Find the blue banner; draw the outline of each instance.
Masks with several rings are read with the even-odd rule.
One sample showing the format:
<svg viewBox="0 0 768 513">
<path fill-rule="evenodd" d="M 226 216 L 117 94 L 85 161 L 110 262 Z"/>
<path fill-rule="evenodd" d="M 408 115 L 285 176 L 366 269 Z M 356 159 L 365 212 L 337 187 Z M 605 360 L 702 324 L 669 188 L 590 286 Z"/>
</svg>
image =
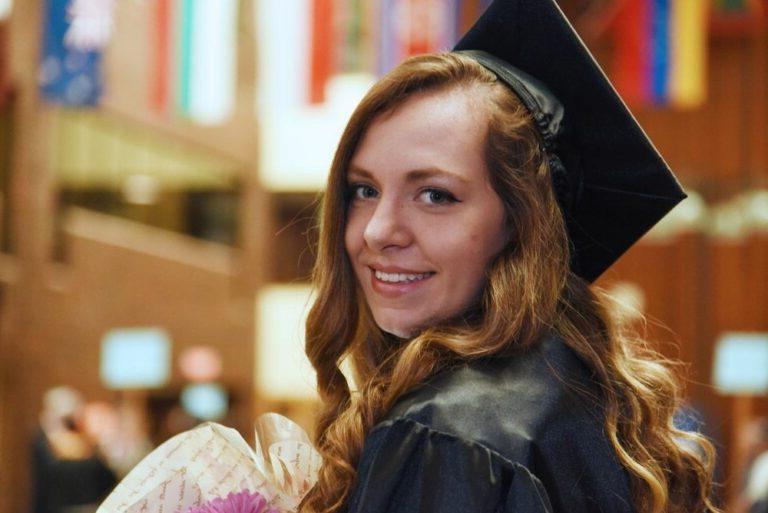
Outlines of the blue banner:
<svg viewBox="0 0 768 513">
<path fill-rule="evenodd" d="M 98 50 L 80 50 L 65 44 L 65 36 L 70 27 L 70 22 L 68 18 L 69 0 L 44 0 L 45 13 L 44 17 L 42 51 L 39 70 L 39 87 L 44 98 L 53 103 L 69 106 L 94 106 L 98 104 L 103 91 L 102 60 L 102 52 Z"/>
<path fill-rule="evenodd" d="M 651 29 L 652 35 L 652 55 L 651 59 L 652 73 L 652 98 L 656 104 L 663 104 L 667 102 L 669 83 L 670 25 L 670 0 L 654 0 L 652 14 L 652 25 Z"/>
</svg>

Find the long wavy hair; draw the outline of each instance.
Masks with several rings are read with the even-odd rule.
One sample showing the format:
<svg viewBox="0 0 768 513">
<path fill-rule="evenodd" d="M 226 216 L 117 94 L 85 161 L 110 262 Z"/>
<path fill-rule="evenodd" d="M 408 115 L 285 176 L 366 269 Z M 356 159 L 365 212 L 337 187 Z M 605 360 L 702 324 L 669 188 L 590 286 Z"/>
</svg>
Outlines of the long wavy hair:
<svg viewBox="0 0 768 513">
<path fill-rule="evenodd" d="M 596 290 L 570 270 L 568 240 L 563 218 L 554 195 L 547 160 L 530 116 L 517 97 L 490 72 L 470 58 L 454 53 L 415 56 L 396 68 L 374 86 L 354 111 L 338 146 L 323 199 L 314 280 L 316 299 L 306 323 L 306 352 L 317 373 L 317 384 L 322 403 L 315 427 L 316 445 L 324 460 L 318 480 L 299 508 L 302 513 L 342 512 L 356 477 L 356 468 L 366 435 L 401 396 L 454 362 L 509 353 L 538 341 L 545 332 L 555 330 L 592 370 L 598 382 L 605 415 L 605 431 L 630 478 L 634 504 L 638 513 L 688 513 L 718 511 L 710 501 L 714 450 L 704 437 L 676 429 L 672 420 L 680 398 L 679 385 L 663 359 L 641 340 L 630 339 L 612 322 L 605 301 Z M 483 294 L 471 317 L 430 327 L 409 340 L 399 340 L 381 331 L 374 322 L 356 280 L 343 243 L 348 202 L 346 172 L 360 141 L 373 120 L 398 108 L 415 95 L 445 91 L 463 88 L 486 113 L 485 156 L 493 187 L 505 205 L 512 240 L 489 265 Z M 339 366 L 345 358 L 350 362 L 358 392 L 353 393 Z"/>
</svg>

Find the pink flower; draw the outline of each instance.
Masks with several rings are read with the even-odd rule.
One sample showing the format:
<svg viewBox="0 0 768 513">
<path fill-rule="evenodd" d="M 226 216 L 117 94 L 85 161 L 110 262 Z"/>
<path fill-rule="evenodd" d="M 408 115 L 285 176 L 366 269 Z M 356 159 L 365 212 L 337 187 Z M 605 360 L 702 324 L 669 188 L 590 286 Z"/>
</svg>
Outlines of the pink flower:
<svg viewBox="0 0 768 513">
<path fill-rule="evenodd" d="M 186 513 L 279 513 L 277 509 L 268 507 L 268 501 L 260 494 L 244 490 L 238 493 L 229 493 L 226 498 L 217 497 L 199 506 L 189 508 Z"/>
</svg>

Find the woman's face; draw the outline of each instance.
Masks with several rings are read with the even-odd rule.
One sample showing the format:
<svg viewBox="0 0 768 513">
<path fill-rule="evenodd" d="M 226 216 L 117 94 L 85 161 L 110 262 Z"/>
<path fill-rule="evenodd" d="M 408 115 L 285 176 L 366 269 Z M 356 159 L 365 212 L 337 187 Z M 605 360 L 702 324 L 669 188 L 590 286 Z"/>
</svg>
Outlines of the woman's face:
<svg viewBox="0 0 768 513">
<path fill-rule="evenodd" d="M 350 199 L 345 234 L 346 251 L 376 323 L 383 330 L 404 338 L 413 336 L 423 329 L 464 311 L 476 301 L 484 285 L 487 266 L 507 242 L 504 207 L 490 183 L 483 154 L 487 121 L 482 108 L 472 104 L 469 92 L 461 90 L 416 95 L 390 114 L 385 114 L 370 125 L 353 157 L 347 176 Z"/>
</svg>

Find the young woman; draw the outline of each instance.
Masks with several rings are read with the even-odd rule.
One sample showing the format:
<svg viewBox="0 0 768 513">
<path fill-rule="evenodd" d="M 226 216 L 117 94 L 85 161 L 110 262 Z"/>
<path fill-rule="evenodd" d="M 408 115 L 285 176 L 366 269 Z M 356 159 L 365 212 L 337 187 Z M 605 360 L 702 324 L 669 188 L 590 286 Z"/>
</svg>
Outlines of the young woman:
<svg viewBox="0 0 768 513">
<path fill-rule="evenodd" d="M 642 206 L 620 220 L 594 191 L 621 189 L 621 179 L 609 173 L 610 188 L 599 184 L 599 160 L 576 176 L 576 162 L 593 158 L 596 146 L 586 139 L 561 134 L 572 100 L 566 91 L 563 104 L 541 83 L 497 56 L 481 52 L 457 52 L 411 58 L 376 84 L 353 114 L 335 155 L 324 199 L 315 280 L 318 296 L 307 321 L 307 353 L 316 370 L 323 407 L 316 428 L 317 447 L 324 459 L 319 481 L 302 503 L 302 512 L 657 512 L 717 511 L 710 502 L 712 447 L 703 437 L 675 429 L 671 420 L 679 399 L 677 384 L 661 360 L 642 342 L 628 338 L 613 325 L 605 302 L 588 283 L 661 216 Z M 637 147 L 649 154 L 628 166 L 643 167 L 641 196 L 662 197 L 654 189 L 677 186 L 641 131 L 632 125 L 618 136 L 609 124 L 595 137 L 610 161 L 616 154 L 611 141 L 633 159 Z M 552 1 L 509 0 L 503 7 L 539 9 L 542 18 L 561 15 Z M 358 391 L 353 392 L 339 367 L 345 357 L 351 362 Z M 484 19 L 506 21 L 493 6 Z M 571 134 L 589 125 L 576 117 Z M 667 178 L 647 173 L 651 161 Z M 634 196 L 621 190 L 630 213 Z M 590 73 L 605 79 L 589 58 Z M 604 239 L 615 245 L 601 257 Z"/>
</svg>

